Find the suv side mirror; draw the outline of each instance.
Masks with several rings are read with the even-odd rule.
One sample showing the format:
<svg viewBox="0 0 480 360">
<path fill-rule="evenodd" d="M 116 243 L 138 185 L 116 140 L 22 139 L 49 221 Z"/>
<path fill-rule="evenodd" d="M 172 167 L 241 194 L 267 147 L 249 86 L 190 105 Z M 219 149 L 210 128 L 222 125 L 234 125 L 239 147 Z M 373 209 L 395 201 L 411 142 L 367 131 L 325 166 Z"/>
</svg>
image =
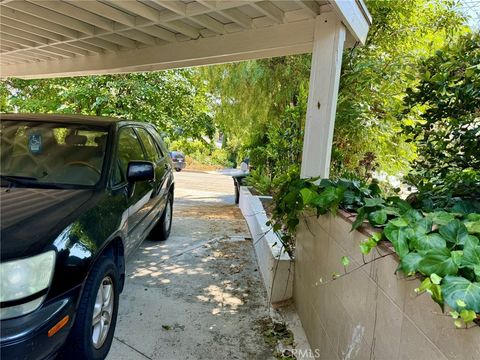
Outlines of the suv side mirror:
<svg viewBox="0 0 480 360">
<path fill-rule="evenodd" d="M 127 182 L 132 183 L 142 181 L 150 181 L 155 179 L 154 166 L 152 162 L 146 161 L 129 161 L 127 169 Z"/>
</svg>

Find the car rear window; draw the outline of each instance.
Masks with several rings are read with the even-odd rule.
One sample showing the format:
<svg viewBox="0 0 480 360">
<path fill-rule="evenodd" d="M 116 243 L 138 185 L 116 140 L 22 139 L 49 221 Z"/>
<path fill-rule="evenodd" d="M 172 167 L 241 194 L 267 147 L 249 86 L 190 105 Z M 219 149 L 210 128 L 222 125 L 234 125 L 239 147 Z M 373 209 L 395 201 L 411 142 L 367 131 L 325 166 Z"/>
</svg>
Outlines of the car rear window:
<svg viewBox="0 0 480 360">
<path fill-rule="evenodd" d="M 152 137 L 145 129 L 141 128 L 136 128 L 138 134 L 145 148 L 148 158 L 149 161 L 155 162 L 155 163 L 159 161 L 162 156 L 153 138 Z"/>
<path fill-rule="evenodd" d="M 124 128 L 120 129 L 118 143 L 118 158 L 120 162 L 121 169 L 126 176 L 127 172 L 127 168 L 130 161 L 143 160 L 147 160 L 144 153 L 136 133 L 134 132 L 133 128 L 129 127 Z"/>
</svg>

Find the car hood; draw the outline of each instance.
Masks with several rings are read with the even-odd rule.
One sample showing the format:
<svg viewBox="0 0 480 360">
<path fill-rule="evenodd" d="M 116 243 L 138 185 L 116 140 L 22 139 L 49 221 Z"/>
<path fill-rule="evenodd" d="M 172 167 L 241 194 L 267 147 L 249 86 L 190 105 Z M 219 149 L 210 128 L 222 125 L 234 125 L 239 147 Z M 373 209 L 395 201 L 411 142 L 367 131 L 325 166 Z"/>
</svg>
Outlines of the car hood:
<svg viewBox="0 0 480 360">
<path fill-rule="evenodd" d="M 95 191 L 91 190 L 44 189 L 36 188 L 20 188 L 2 188 L 0 192 L 0 216 L 1 235 L 0 239 L 1 260 L 5 261 L 9 259 L 30 256 L 45 250 L 63 230 L 67 226 L 77 218 L 85 206 L 93 197 Z"/>
</svg>

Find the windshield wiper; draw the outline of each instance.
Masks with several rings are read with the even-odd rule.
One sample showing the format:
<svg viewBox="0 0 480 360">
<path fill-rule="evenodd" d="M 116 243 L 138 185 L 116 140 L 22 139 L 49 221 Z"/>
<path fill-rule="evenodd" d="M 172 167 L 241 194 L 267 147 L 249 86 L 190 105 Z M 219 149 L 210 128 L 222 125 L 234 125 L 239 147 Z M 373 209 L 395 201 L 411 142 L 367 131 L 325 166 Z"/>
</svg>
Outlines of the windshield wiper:
<svg viewBox="0 0 480 360">
<path fill-rule="evenodd" d="M 35 177 L 22 176 L 12 175 L 0 175 L 0 179 L 8 181 L 10 183 L 9 187 L 11 187 L 15 184 L 16 185 L 31 186 L 37 188 L 45 188 L 62 189 L 67 188 L 63 184 L 59 184 L 43 182 L 38 182 L 39 179 Z"/>
<path fill-rule="evenodd" d="M 38 181 L 38 178 L 25 176 L 9 175 L 0 175 L 0 178 L 3 180 L 9 181 L 9 182 L 18 184 L 22 184 L 34 182 Z"/>
</svg>

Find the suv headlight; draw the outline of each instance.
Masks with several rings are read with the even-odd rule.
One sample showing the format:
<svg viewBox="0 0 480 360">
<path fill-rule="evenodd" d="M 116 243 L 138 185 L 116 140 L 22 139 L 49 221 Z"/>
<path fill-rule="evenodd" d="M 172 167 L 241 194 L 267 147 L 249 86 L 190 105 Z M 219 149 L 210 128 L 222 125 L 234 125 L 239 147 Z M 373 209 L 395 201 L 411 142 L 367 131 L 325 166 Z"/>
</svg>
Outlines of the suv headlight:
<svg viewBox="0 0 480 360">
<path fill-rule="evenodd" d="M 53 275 L 56 255 L 55 251 L 52 250 L 47 252 L 28 258 L 0 263 L 0 301 L 1 305 L 0 312 L 0 319 L 12 318 L 26 314 L 34 310 L 40 306 L 46 296 L 43 290 L 47 289 L 50 284 Z M 26 299 L 38 293 L 38 297 Z M 27 301 L 17 303 L 23 299 Z"/>
</svg>

